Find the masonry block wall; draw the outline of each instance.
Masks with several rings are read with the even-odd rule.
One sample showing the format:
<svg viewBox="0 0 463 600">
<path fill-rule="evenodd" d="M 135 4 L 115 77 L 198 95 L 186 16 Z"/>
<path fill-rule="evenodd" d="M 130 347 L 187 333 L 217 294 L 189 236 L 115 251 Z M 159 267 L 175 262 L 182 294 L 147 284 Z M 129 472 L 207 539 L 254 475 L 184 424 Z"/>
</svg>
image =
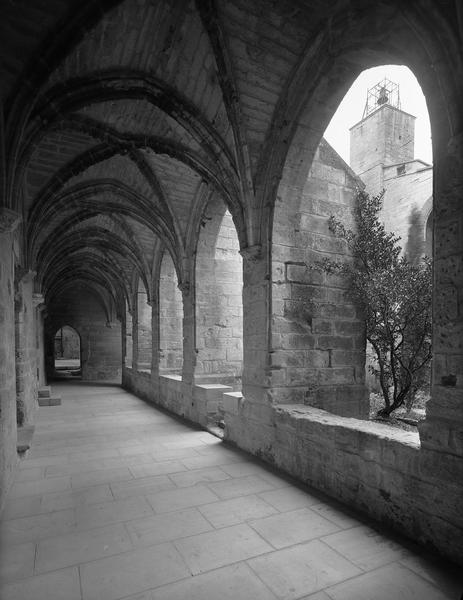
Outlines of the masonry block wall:
<svg viewBox="0 0 463 600">
<path fill-rule="evenodd" d="M 328 220 L 331 214 L 348 226 L 353 226 L 353 209 L 358 181 L 350 169 L 323 139 L 313 161 L 309 176 L 299 183 L 295 177 L 292 185 L 281 185 L 274 216 L 274 237 L 272 269 L 273 286 L 272 297 L 273 321 L 272 334 L 273 346 L 271 358 L 273 399 L 277 402 L 309 404 L 347 416 L 368 416 L 368 404 L 364 382 L 365 344 L 364 324 L 359 313 L 346 296 L 346 282 L 340 278 L 309 268 L 324 257 L 341 260 L 346 254 L 345 242 L 335 238 L 328 228 Z"/>
<path fill-rule="evenodd" d="M 77 292 L 64 293 L 60 298 L 60 302 L 54 305 L 46 324 L 47 336 L 54 336 L 58 329 L 66 324 L 73 327 L 80 336 L 82 376 L 82 380 L 114 380 L 120 379 L 122 366 L 121 339 L 121 328 L 119 320 L 108 324 L 106 315 L 100 303 L 96 300 L 95 296 L 82 289 Z"/>
<path fill-rule="evenodd" d="M 183 307 L 182 294 L 178 287 L 178 279 L 172 259 L 168 253 L 165 253 L 161 264 L 159 287 L 159 324 L 160 348 L 159 367 L 162 372 L 181 373 L 183 364 Z"/>
<path fill-rule="evenodd" d="M 242 368 L 242 263 L 236 231 L 231 217 L 220 200 L 210 201 L 205 214 L 204 223 L 199 236 L 196 260 L 196 337 L 197 359 L 195 375 L 204 381 L 209 377 L 228 375 L 240 378 Z"/>
<path fill-rule="evenodd" d="M 26 425 L 34 421 L 34 414 L 38 407 L 37 398 L 38 381 L 37 376 L 36 331 L 36 318 L 33 302 L 33 278 L 27 274 L 14 284 L 16 288 L 15 299 L 15 346 L 16 380 L 17 414 L 18 425 Z"/>
<path fill-rule="evenodd" d="M 401 238 L 400 244 L 405 251 L 409 237 L 410 227 L 410 217 L 414 209 L 420 212 L 422 224 L 420 234 L 424 250 L 425 232 L 428 205 L 432 206 L 432 188 L 433 182 L 432 167 L 424 165 L 417 161 L 404 165 L 406 174 L 398 176 L 396 166 L 389 167 L 384 170 L 384 182 L 385 194 L 381 216 L 388 231 L 392 231 Z"/>
<path fill-rule="evenodd" d="M 15 467 L 18 461 L 16 446 L 17 441 L 16 396 L 15 347 L 14 279 L 13 256 L 12 250 L 13 240 L 12 230 L 8 226 L 8 219 L 3 219 L 0 211 L 0 323 L 2 330 L 0 337 L 0 511 L 3 507 L 5 498 L 12 481 Z"/>
</svg>

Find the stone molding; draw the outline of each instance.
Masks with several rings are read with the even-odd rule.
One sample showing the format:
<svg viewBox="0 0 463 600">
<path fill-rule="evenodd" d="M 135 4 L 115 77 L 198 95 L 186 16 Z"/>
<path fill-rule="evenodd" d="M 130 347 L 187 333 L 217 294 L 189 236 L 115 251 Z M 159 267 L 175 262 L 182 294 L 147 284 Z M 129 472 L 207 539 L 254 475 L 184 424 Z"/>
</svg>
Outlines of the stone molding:
<svg viewBox="0 0 463 600">
<path fill-rule="evenodd" d="M 17 282 L 22 282 L 27 283 L 33 281 L 37 273 L 33 270 L 22 267 L 17 267 L 15 270 L 15 278 Z"/>
<path fill-rule="evenodd" d="M 21 221 L 21 215 L 15 211 L 5 207 L 0 207 L 0 233 L 9 233 L 14 231 L 17 227 Z"/>
</svg>

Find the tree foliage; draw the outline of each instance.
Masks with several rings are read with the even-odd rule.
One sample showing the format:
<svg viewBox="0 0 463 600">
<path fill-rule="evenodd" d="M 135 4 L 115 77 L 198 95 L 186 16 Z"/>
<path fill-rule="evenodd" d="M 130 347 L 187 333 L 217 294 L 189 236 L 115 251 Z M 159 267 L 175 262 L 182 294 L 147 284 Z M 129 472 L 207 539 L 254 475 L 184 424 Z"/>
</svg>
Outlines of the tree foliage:
<svg viewBox="0 0 463 600">
<path fill-rule="evenodd" d="M 377 414 L 381 416 L 388 416 L 396 409 L 405 403 L 409 404 L 428 376 L 431 353 L 431 322 L 432 282 L 431 261 L 425 258 L 412 264 L 408 258 L 401 255 L 400 238 L 386 231 L 379 218 L 384 192 L 376 196 L 370 196 L 360 189 L 357 194 L 355 211 L 356 231 L 346 228 L 344 224 L 332 216 L 329 221 L 330 230 L 339 238 L 345 240 L 353 256 L 353 262 L 343 262 L 326 259 L 317 266 L 328 273 L 345 275 L 348 279 L 349 285 L 348 292 L 353 301 L 363 309 L 366 326 L 366 336 L 375 353 L 375 364 L 372 370 L 378 377 L 385 405 Z"/>
</svg>

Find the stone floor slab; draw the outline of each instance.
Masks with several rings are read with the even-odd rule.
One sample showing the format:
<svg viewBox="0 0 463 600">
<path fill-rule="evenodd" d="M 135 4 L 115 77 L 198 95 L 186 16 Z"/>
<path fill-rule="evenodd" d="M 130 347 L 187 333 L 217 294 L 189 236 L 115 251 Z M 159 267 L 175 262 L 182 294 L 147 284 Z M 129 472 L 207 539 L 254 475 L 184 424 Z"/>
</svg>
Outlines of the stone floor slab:
<svg viewBox="0 0 463 600">
<path fill-rule="evenodd" d="M 204 505 L 198 507 L 199 511 L 217 528 L 226 527 L 251 520 L 269 516 L 276 513 L 276 509 L 267 503 L 257 495 L 249 495 Z"/>
<path fill-rule="evenodd" d="M 44 467 L 36 466 L 30 468 L 18 469 L 14 480 L 16 484 L 17 483 L 29 481 L 36 481 L 41 479 L 44 477 L 45 469 Z"/>
<path fill-rule="evenodd" d="M 79 579 L 79 574 L 77 568 L 68 568 L 37 576 L 13 583 L 4 585 L 0 587 L 0 600 L 81 600 L 81 595 Z"/>
<path fill-rule="evenodd" d="M 155 494 L 151 494 L 147 496 L 149 502 L 156 513 L 165 513 L 199 505 L 217 501 L 219 497 L 204 485 L 199 484 L 185 488 L 162 491 Z"/>
<path fill-rule="evenodd" d="M 39 411 L 31 448 L 20 463 L 12 494 L 7 500 L 0 527 L 0 569 L 3 573 L 1 600 L 209 600 L 223 599 L 366 600 L 414 600 L 417 591 L 423 600 L 458 600 L 463 590 L 463 577 L 443 561 L 432 560 L 421 550 L 384 533 L 377 540 L 368 534 L 368 522 L 317 492 L 279 476 L 278 472 L 204 432 L 173 419 L 118 387 L 73 384 L 59 385 L 56 393 L 62 395 L 62 405 Z M 34 560 L 36 569 L 45 571 L 33 576 Z M 376 588 L 388 595 L 376 596 Z M 314 535 L 321 536 L 316 540 L 305 539 Z"/>
<path fill-rule="evenodd" d="M 347 508 L 338 506 L 333 503 L 332 505 L 330 500 L 323 502 L 319 502 L 310 506 L 311 510 L 316 512 L 325 518 L 331 521 L 342 529 L 358 526 L 359 525 L 359 521 Z"/>
<path fill-rule="evenodd" d="M 169 513 L 168 518 L 163 514 L 134 520 L 126 524 L 126 528 L 129 533 L 134 546 L 150 546 L 161 543 L 195 535 L 209 531 L 213 529 L 211 525 L 202 515 L 197 509 L 187 509 L 185 510 Z"/>
<path fill-rule="evenodd" d="M 89 505 L 79 506 L 76 510 L 76 528 L 82 530 L 98 527 L 109 524 L 127 521 L 151 515 L 153 514 L 152 508 L 144 497 L 130 497 L 130 498 Z"/>
<path fill-rule="evenodd" d="M 261 519 L 249 521 L 249 525 L 254 529 L 266 540 L 273 546 L 278 549 L 313 539 L 338 531 L 339 529 L 336 525 L 308 508 L 304 508 L 284 513 L 270 516 Z"/>
<path fill-rule="evenodd" d="M 77 532 L 47 539 L 38 543 L 35 567 L 35 573 L 46 572 L 81 563 L 123 552 L 132 549 L 130 538 L 124 526 L 120 524 L 116 524 L 87 531 Z"/>
<path fill-rule="evenodd" d="M 171 474 L 170 479 L 174 482 L 177 487 L 187 487 L 201 483 L 210 483 L 225 480 L 231 478 L 221 468 L 215 467 L 200 469 L 179 473 Z"/>
<path fill-rule="evenodd" d="M 268 491 L 259 494 L 258 495 L 281 512 L 289 511 L 313 505 L 320 501 L 318 496 L 312 496 L 309 492 L 294 486 L 290 486 Z"/>
<path fill-rule="evenodd" d="M 42 495 L 40 506 L 40 512 L 50 512 L 70 508 L 76 508 L 82 506 L 94 504 L 113 500 L 113 496 L 109 485 L 104 484 L 78 490 Z"/>
<path fill-rule="evenodd" d="M 31 542 L 19 544 L 10 544 L 0 543 L 0 583 L 10 582 L 19 579 L 24 579 L 33 575 L 35 554 L 35 544 Z"/>
<path fill-rule="evenodd" d="M 391 562 L 398 560 L 409 555 L 409 551 L 402 546 L 371 528 L 366 526 L 359 526 L 323 537 L 324 542 L 363 570 L 372 570 Z"/>
<path fill-rule="evenodd" d="M 346 559 L 318 540 L 316 540 L 277 551 L 267 555 L 249 560 L 248 563 L 255 572 L 280 600 L 293 600 L 322 590 L 328 586 L 349 579 L 354 576 L 361 574 L 361 571 Z"/>
<path fill-rule="evenodd" d="M 390 600 L 394 599 L 407 600 L 459 600 L 439 590 L 431 584 L 402 565 L 395 563 L 386 566 L 327 589 L 327 593 L 332 600 Z"/>
<path fill-rule="evenodd" d="M 71 476 L 71 484 L 73 489 L 78 489 L 100 484 L 117 482 L 118 481 L 124 481 L 134 479 L 128 467 L 120 467 L 122 468 L 104 469 L 82 473 Z M 49 479 L 53 480 L 54 478 Z"/>
<path fill-rule="evenodd" d="M 51 478 L 44 479 L 37 481 L 30 481 L 14 483 L 11 487 L 8 497 L 11 499 L 15 498 L 19 498 L 27 496 L 35 496 L 50 493 L 63 491 L 71 488 L 71 482 L 70 477 L 53 477 Z"/>
<path fill-rule="evenodd" d="M 83 600 L 115 600 L 188 577 L 191 575 L 181 556 L 172 544 L 167 543 L 151 547 L 148 553 L 145 548 L 138 549 L 115 556 L 101 559 L 80 566 L 83 596 Z"/>
<path fill-rule="evenodd" d="M 239 460 L 239 456 L 229 455 L 222 456 L 206 455 L 196 456 L 182 459 L 183 464 L 189 469 L 200 469 L 215 466 L 219 466 L 223 465 Z"/>
<path fill-rule="evenodd" d="M 111 483 L 110 487 L 115 498 L 117 499 L 121 499 L 135 496 L 155 494 L 161 491 L 170 489 L 175 487 L 175 485 L 167 475 L 161 475 L 159 476 L 133 479 L 121 482 Z"/>
<path fill-rule="evenodd" d="M 0 537 L 2 540 L 2 544 L 17 544 L 31 541 L 35 541 L 56 535 L 67 533 L 75 529 L 75 514 L 73 509 L 59 511 L 4 521 L 0 525 Z"/>
<path fill-rule="evenodd" d="M 6 502 L 1 516 L 3 520 L 6 520 L 36 515 L 41 512 L 41 496 L 27 496 L 20 498 L 8 498 Z"/>
<path fill-rule="evenodd" d="M 253 530 L 245 524 L 230 527 L 176 541 L 175 544 L 193 574 L 198 574 L 271 551 L 272 547 L 266 542 Z"/>
<path fill-rule="evenodd" d="M 153 599 L 158 600 L 246 600 L 274 600 L 276 597 L 250 569 L 246 564 L 239 563 L 196 576 L 198 577 L 168 585 L 153 592 Z"/>
<path fill-rule="evenodd" d="M 165 474 L 171 474 L 186 471 L 186 467 L 179 461 L 167 461 L 156 463 L 152 462 L 148 464 L 133 466 L 129 467 L 134 478 L 140 478 Z"/>
</svg>

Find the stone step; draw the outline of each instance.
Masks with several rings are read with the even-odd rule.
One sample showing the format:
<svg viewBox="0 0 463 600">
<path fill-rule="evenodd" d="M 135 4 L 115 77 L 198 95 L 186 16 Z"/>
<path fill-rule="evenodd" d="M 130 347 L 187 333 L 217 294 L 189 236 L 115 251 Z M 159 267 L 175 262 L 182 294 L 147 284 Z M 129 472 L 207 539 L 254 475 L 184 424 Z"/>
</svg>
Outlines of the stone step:
<svg viewBox="0 0 463 600">
<path fill-rule="evenodd" d="M 51 396 L 49 397 L 40 397 L 38 398 L 38 402 L 39 406 L 54 406 L 61 405 L 61 397 L 59 396 Z"/>
<path fill-rule="evenodd" d="M 41 398 L 49 398 L 51 395 L 51 387 L 49 386 L 44 386 L 38 389 L 38 397 Z"/>
</svg>

